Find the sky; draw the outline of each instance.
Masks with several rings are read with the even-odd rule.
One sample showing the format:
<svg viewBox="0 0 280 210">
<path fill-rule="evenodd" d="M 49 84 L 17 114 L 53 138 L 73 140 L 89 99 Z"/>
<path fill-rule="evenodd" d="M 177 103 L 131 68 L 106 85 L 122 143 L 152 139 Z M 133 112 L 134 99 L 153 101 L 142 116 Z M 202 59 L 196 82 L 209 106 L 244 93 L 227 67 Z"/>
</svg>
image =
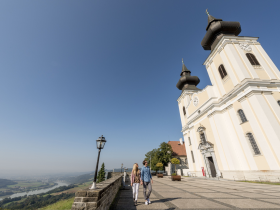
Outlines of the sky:
<svg viewBox="0 0 280 210">
<path fill-rule="evenodd" d="M 122 162 L 125 167 L 131 167 L 136 162 L 141 164 L 147 152 L 159 146 L 161 142 L 178 141 L 182 136 L 180 119 L 177 100 L 181 92 L 176 87 L 182 67 L 181 58 L 192 74 L 201 78 L 198 88 L 202 89 L 211 84 L 207 72 L 203 63 L 210 52 L 204 51 L 200 44 L 206 32 L 207 21 L 206 8 L 212 16 L 228 21 L 240 21 L 242 30 L 240 36 L 260 37 L 259 41 L 276 65 L 280 67 L 279 51 L 280 43 L 279 11 L 280 1 L 223 1 L 143 0 L 93 0 L 54 0 L 42 1 L 2 0 L 0 6 L 0 177 L 18 174 L 33 175 L 51 173 L 86 172 L 95 170 L 98 151 L 96 147 L 96 139 L 101 135 L 105 136 L 107 142 L 100 155 L 100 165 L 104 162 L 107 169 L 120 168 Z"/>
</svg>

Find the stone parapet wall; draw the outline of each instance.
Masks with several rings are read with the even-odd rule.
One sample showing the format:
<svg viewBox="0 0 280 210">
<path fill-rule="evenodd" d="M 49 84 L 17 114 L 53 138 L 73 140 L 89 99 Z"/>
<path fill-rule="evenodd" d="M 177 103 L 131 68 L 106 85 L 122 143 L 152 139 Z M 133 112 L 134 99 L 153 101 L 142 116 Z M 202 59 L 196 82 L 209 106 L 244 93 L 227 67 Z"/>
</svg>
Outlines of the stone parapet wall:
<svg viewBox="0 0 280 210">
<path fill-rule="evenodd" d="M 120 174 L 113 174 L 111 178 L 97 184 L 96 183 L 97 189 L 93 190 L 89 189 L 90 185 L 87 189 L 80 190 L 75 193 L 75 197 L 74 202 L 72 205 L 72 210 L 108 210 L 116 195 L 122 183 L 122 175 Z"/>
</svg>

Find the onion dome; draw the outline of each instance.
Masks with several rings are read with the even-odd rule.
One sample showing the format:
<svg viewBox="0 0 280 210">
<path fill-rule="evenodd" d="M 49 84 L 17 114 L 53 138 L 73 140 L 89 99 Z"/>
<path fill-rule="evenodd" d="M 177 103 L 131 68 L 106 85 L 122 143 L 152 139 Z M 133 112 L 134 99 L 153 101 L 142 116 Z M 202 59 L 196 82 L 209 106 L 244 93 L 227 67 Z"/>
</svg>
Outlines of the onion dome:
<svg viewBox="0 0 280 210">
<path fill-rule="evenodd" d="M 209 14 L 207 10 L 206 11 L 206 12 L 208 16 L 208 24 L 206 28 L 206 33 L 201 43 L 202 47 L 206 50 L 213 50 L 224 35 L 236 36 L 240 34 L 241 30 L 241 26 L 239 22 L 236 22 L 224 21 L 221 19 L 217 19 Z"/>
<path fill-rule="evenodd" d="M 191 76 L 191 71 L 187 69 L 182 59 L 182 71 L 180 75 L 181 77 L 178 82 L 176 86 L 178 89 L 183 91 L 186 90 L 201 90 L 196 87 L 199 84 L 200 80 L 197 76 Z"/>
</svg>

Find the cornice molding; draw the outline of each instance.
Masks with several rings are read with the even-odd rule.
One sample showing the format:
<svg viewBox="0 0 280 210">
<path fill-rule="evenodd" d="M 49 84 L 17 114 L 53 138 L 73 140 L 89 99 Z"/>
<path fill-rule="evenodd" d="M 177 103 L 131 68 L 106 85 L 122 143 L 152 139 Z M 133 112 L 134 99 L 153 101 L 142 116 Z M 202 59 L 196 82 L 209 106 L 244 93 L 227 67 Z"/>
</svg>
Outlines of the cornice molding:
<svg viewBox="0 0 280 210">
<path fill-rule="evenodd" d="M 203 64 L 204 65 L 209 65 L 210 61 L 213 60 L 213 59 L 217 53 L 220 53 L 227 44 L 239 44 L 244 43 L 252 45 L 252 44 L 256 45 L 256 44 L 260 45 L 260 43 L 258 41 L 257 43 L 258 37 L 248 37 L 230 36 L 223 36 L 216 46 L 211 52 L 208 57 Z M 252 40 L 254 41 L 249 41 Z"/>
<path fill-rule="evenodd" d="M 274 80 L 273 82 L 266 80 L 267 81 L 245 80 L 243 82 L 227 94 L 218 100 L 215 98 L 211 98 L 208 100 L 203 104 L 194 112 L 186 119 L 188 119 L 188 123 L 181 129 L 183 133 L 186 129 L 190 128 L 190 125 L 194 126 L 194 122 L 199 119 L 199 118 L 205 114 L 207 114 L 206 117 L 211 117 L 218 113 L 222 112 L 225 109 L 229 109 L 233 107 L 233 103 L 237 101 L 241 102 L 246 99 L 246 98 L 256 94 L 266 94 L 266 92 L 271 93 L 275 91 L 279 92 L 280 88 L 280 81 L 275 82 Z M 212 103 L 205 108 L 203 110 L 202 107 L 206 105 L 209 101 L 211 102 L 212 100 Z M 277 87 L 278 88 L 273 89 L 269 89 L 266 87 L 270 86 Z M 198 114 L 198 110 L 202 111 Z M 233 100 L 231 99 L 236 98 Z M 196 124 L 199 122 L 195 123 Z"/>
</svg>

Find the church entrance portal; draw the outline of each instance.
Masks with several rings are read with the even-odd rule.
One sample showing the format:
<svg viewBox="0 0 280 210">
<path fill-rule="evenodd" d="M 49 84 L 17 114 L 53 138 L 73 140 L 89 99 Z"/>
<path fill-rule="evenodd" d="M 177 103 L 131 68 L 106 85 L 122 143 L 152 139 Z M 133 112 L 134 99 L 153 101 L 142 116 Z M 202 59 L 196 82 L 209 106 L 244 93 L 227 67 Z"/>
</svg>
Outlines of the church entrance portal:
<svg viewBox="0 0 280 210">
<path fill-rule="evenodd" d="M 216 171 L 213 159 L 212 157 L 207 157 L 209 164 L 210 169 L 212 177 L 216 177 Z"/>
</svg>

